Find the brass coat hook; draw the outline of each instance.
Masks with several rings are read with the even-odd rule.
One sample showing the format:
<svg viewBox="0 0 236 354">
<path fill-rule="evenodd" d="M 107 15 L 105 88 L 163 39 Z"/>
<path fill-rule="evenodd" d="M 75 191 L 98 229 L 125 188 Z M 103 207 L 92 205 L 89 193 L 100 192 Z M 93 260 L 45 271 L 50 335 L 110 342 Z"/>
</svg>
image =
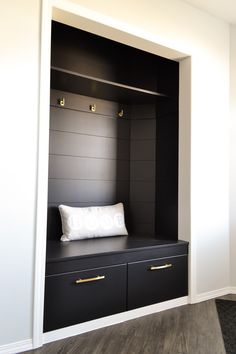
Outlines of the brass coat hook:
<svg viewBox="0 0 236 354">
<path fill-rule="evenodd" d="M 92 104 L 89 106 L 90 110 L 90 111 L 95 112 L 96 112 L 96 104 Z"/>
<path fill-rule="evenodd" d="M 63 107 L 65 106 L 65 98 L 58 98 L 58 104 Z"/>
<path fill-rule="evenodd" d="M 121 117 L 125 116 L 124 115 L 124 110 L 122 109 L 120 109 L 119 113 L 118 111 L 118 116 Z"/>
</svg>

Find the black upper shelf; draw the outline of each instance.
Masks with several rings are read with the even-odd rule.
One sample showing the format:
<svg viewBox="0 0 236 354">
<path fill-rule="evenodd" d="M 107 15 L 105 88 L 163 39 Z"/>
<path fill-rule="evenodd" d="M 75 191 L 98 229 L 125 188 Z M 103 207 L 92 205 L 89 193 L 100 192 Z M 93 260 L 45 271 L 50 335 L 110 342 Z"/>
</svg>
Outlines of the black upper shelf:
<svg viewBox="0 0 236 354">
<path fill-rule="evenodd" d="M 93 77 L 75 72 L 57 67 L 51 67 L 51 88 L 70 92 L 87 96 L 114 101 L 121 103 L 155 103 L 168 97 L 167 95 L 157 92 L 151 91 L 136 87 L 134 87 L 115 82 Z"/>
</svg>

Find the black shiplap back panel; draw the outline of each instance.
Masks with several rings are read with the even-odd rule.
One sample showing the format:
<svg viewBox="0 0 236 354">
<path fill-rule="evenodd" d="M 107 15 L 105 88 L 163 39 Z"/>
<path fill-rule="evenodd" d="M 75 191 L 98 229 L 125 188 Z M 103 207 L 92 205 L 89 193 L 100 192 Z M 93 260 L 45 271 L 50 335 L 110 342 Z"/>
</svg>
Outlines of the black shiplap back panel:
<svg viewBox="0 0 236 354">
<path fill-rule="evenodd" d="M 130 133 L 131 138 L 130 163 L 130 213 L 132 224 L 132 229 L 134 233 L 141 234 L 155 234 L 155 213 L 156 183 L 156 109 L 154 104 L 146 104 L 144 105 L 132 105 Z"/>
<path fill-rule="evenodd" d="M 130 169 L 130 125 L 126 108 L 124 118 L 118 118 L 119 105 L 117 103 L 59 91 L 51 90 L 50 138 L 49 149 L 49 171 L 48 194 L 48 239 L 59 239 L 62 233 L 60 216 L 58 210 L 58 205 L 63 204 L 74 206 L 108 205 L 122 201 L 128 210 Z M 65 106 L 61 107 L 58 102 L 60 98 L 65 98 Z M 91 104 L 96 104 L 96 112 L 90 112 Z"/>
<path fill-rule="evenodd" d="M 49 205 L 48 228 L 48 237 L 59 239 L 61 232 L 59 215 L 56 207 L 62 203 L 74 206 L 105 205 L 121 201 L 125 204 L 127 223 L 130 231 L 145 234 L 157 233 L 158 237 L 178 239 L 178 116 L 179 64 L 175 62 L 53 21 L 52 26 L 52 66 L 101 79 L 158 92 L 169 96 L 169 98 L 160 97 L 154 104 L 144 94 L 143 101 L 135 100 L 131 97 L 123 102 L 129 102 L 129 106 L 122 106 L 118 103 L 108 100 L 91 98 L 94 86 L 86 97 L 85 92 L 79 84 L 79 91 L 60 83 L 54 86 L 52 77 L 50 134 L 49 187 L 48 199 Z M 124 118 L 119 119 L 116 114 L 122 107 L 125 113 Z M 65 107 L 60 107 L 57 101 L 61 98 L 65 98 Z M 89 111 L 90 104 L 96 104 L 96 113 Z M 103 91 L 99 97 L 105 98 Z M 65 89 L 70 92 L 57 91 Z M 106 89 L 111 90 L 109 84 Z"/>
</svg>

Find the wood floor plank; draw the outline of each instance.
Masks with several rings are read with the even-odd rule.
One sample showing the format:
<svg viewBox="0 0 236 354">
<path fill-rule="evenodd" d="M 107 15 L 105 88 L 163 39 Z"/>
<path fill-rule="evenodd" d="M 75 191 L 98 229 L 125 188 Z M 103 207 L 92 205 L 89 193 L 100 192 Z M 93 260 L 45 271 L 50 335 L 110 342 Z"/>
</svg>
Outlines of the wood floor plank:
<svg viewBox="0 0 236 354">
<path fill-rule="evenodd" d="M 196 304 L 183 306 L 169 310 L 132 320 L 119 324 L 86 333 L 73 337 L 47 344 L 38 349 L 26 352 L 26 354 L 127 354 L 225 354 L 225 350 L 216 308 L 214 299 Z M 228 295 L 226 299 L 236 300 L 236 295 Z"/>
</svg>

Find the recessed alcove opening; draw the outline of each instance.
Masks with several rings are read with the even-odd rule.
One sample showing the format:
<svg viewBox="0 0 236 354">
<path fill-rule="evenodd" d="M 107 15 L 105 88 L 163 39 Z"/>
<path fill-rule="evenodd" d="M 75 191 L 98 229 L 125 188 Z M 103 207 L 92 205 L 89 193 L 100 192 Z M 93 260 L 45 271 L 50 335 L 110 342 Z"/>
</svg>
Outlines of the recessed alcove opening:
<svg viewBox="0 0 236 354">
<path fill-rule="evenodd" d="M 58 204 L 77 206 L 109 205 L 124 202 L 126 221 L 129 233 L 168 239 L 178 239 L 178 108 L 179 64 L 175 62 L 59 23 L 53 21 L 52 30 L 50 136 L 49 162 L 48 215 L 48 239 L 59 239 L 61 234 L 61 226 Z M 63 106 L 59 101 L 64 100 Z"/>
<path fill-rule="evenodd" d="M 34 342 L 37 347 L 44 342 L 53 340 L 50 333 L 42 335 L 43 319 L 43 307 L 44 309 L 44 316 L 47 311 L 44 300 L 44 267 L 46 240 L 42 235 L 44 235 L 47 221 L 45 214 L 47 206 L 47 189 L 46 185 L 48 153 L 48 96 L 49 79 L 50 33 L 50 23 L 51 19 L 70 26 L 99 35 L 105 38 L 114 40 L 156 55 L 175 60 L 180 63 L 180 79 L 179 84 L 180 88 L 179 141 L 179 194 L 178 198 L 179 212 L 171 215 L 178 215 L 179 233 L 182 240 L 190 241 L 190 181 L 189 177 L 190 169 L 190 121 L 191 109 L 190 105 L 191 89 L 190 85 L 191 71 L 191 58 L 182 53 L 170 48 L 171 44 L 166 41 L 162 42 L 156 35 L 142 31 L 137 28 L 117 22 L 81 7 L 68 2 L 59 6 L 53 2 L 48 7 L 45 3 L 43 7 L 42 32 L 42 61 L 40 79 L 41 83 L 40 88 L 39 161 L 37 216 L 37 237 L 35 277 L 34 332 Z M 131 258 L 137 260 L 150 258 L 145 250 L 149 248 L 152 258 L 164 253 L 170 255 L 187 253 L 187 243 L 164 239 L 164 240 L 137 243 L 135 238 L 130 240 L 126 245 L 118 240 L 114 243 L 115 237 L 105 241 L 95 240 L 92 247 L 87 248 L 88 243 L 84 244 L 79 242 L 72 245 L 63 245 L 59 242 L 47 242 L 46 271 L 46 275 L 60 272 L 62 270 L 60 266 L 64 265 L 68 272 L 71 256 L 78 265 L 83 258 L 89 256 L 87 266 L 91 266 L 89 254 L 98 257 L 103 264 L 103 256 L 105 251 L 110 260 L 110 252 L 120 254 L 127 251 L 126 261 L 131 261 L 130 255 L 135 251 L 136 256 Z M 59 339 L 75 332 L 65 328 L 55 337 Z M 183 280 L 186 288 L 186 278 L 181 270 L 180 278 L 174 277 L 180 285 Z M 75 327 L 76 334 L 84 332 L 84 323 Z M 70 72 L 74 76 L 74 70 L 59 68 L 63 76 L 66 70 Z M 97 321 L 94 321 L 94 325 L 89 321 L 89 330 L 97 327 Z M 90 75 L 79 75 L 86 82 Z M 52 295 L 53 304 L 57 297 L 54 289 Z M 105 80 L 92 80 L 103 85 Z M 167 198 L 164 190 L 163 190 L 163 201 Z M 65 92 L 62 87 L 58 87 L 59 91 Z M 116 316 L 110 323 L 116 323 Z M 155 92 L 150 87 L 147 91 Z M 171 298 L 176 297 L 176 294 L 171 294 Z M 114 101 L 119 104 L 119 99 Z M 165 76 L 163 82 L 167 82 Z M 163 225 L 167 225 L 167 219 Z M 61 235 L 57 234 L 57 240 Z M 171 232 L 172 238 L 175 233 Z M 104 96 L 99 99 L 106 99 Z M 55 70 L 59 69 L 55 65 Z M 160 150 L 156 150 L 156 155 Z M 166 205 L 170 205 L 167 200 Z M 102 321 L 99 326 L 103 326 Z M 67 93 L 71 91 L 66 89 Z M 48 234 L 48 238 L 52 237 Z M 178 252 L 176 247 L 178 244 Z"/>
</svg>

